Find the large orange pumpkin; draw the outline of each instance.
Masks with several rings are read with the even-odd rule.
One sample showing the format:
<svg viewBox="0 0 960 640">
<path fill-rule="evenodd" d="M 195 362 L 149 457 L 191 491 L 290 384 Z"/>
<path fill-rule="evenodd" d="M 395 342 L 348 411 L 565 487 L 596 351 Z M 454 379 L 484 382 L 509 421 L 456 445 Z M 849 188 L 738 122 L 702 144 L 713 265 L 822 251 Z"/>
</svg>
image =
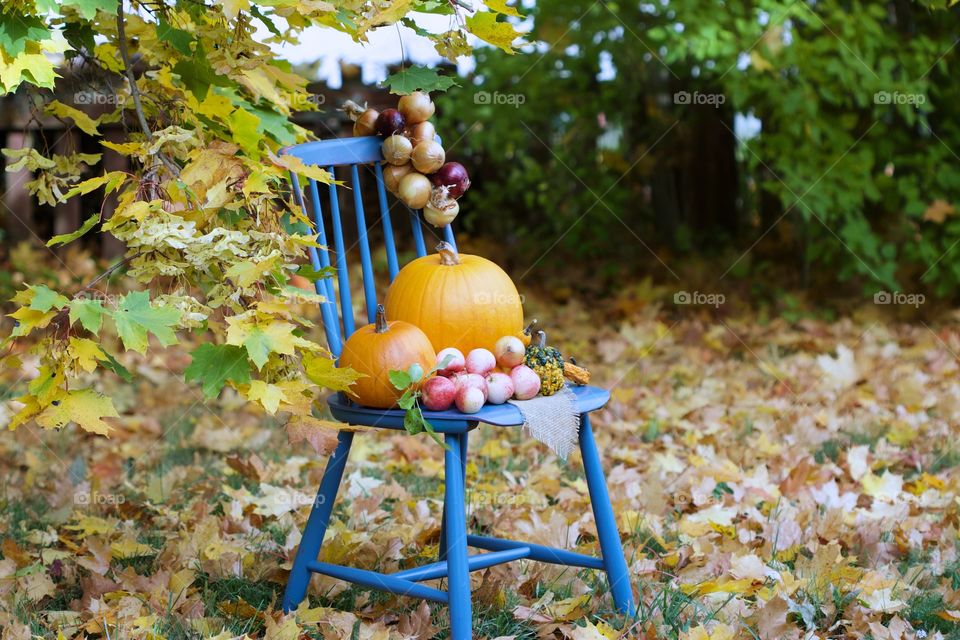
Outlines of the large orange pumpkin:
<svg viewBox="0 0 960 640">
<path fill-rule="evenodd" d="M 347 393 L 354 400 L 363 405 L 378 408 L 392 408 L 402 393 L 391 384 L 388 374 L 392 370 L 407 370 L 412 363 L 418 363 L 428 372 L 436 363 L 436 354 L 427 336 L 415 326 L 406 322 L 396 320 L 387 322 L 382 304 L 378 309 L 376 322 L 357 329 L 344 344 L 340 356 L 339 366 L 351 368 L 366 375 L 354 383 Z"/>
<path fill-rule="evenodd" d="M 437 247 L 439 253 L 419 258 L 405 265 L 389 288 L 385 303 L 389 317 L 415 324 L 426 334 L 437 351 L 447 347 L 456 347 L 465 354 L 475 348 L 484 348 L 492 350 L 497 340 L 504 335 L 516 334 L 522 330 L 523 314 L 521 299 L 511 278 L 496 264 L 482 257 L 458 253 L 445 241 Z"/>
</svg>

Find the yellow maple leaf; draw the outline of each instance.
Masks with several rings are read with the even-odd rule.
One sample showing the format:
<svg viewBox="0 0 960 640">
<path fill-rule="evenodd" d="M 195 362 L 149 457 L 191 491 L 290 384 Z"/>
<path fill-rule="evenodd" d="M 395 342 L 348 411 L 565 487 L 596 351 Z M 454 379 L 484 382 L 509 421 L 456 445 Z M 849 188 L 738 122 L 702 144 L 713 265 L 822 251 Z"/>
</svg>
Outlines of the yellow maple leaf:
<svg viewBox="0 0 960 640">
<path fill-rule="evenodd" d="M 45 328 L 58 313 L 58 309 L 54 308 L 47 311 L 39 311 L 31 309 L 28 307 L 21 307 L 14 312 L 7 315 L 17 321 L 17 325 L 10 334 L 15 337 L 25 336 L 31 333 L 33 330 Z"/>
<path fill-rule="evenodd" d="M 245 394 L 248 400 L 259 403 L 272 415 L 276 413 L 281 403 L 286 401 L 286 396 L 283 389 L 273 384 L 268 383 L 261 380 L 253 380 L 249 386 Z"/>
<path fill-rule="evenodd" d="M 77 531 L 82 539 L 92 535 L 100 535 L 110 533 L 115 531 L 117 526 L 116 522 L 109 521 L 105 519 L 93 516 L 85 515 L 78 517 L 75 524 L 63 526 L 63 528 L 68 530 Z"/>
<path fill-rule="evenodd" d="M 329 172 L 315 165 L 307 165 L 298 157 L 291 155 L 287 155 L 273 156 L 271 153 L 269 156 L 272 162 L 277 166 L 304 177 L 316 180 L 321 183 L 328 184 L 332 183 L 339 184 Z"/>
<path fill-rule="evenodd" d="M 349 368 L 336 367 L 334 362 L 331 358 L 312 354 L 304 354 L 303 362 L 306 374 L 311 381 L 320 386 L 335 391 L 346 391 L 358 379 L 366 376 Z"/>
<path fill-rule="evenodd" d="M 236 19 L 240 11 L 250 11 L 250 4 L 249 0 L 222 0 L 221 5 L 222 6 L 224 15 L 227 19 L 232 20 Z"/>
<path fill-rule="evenodd" d="M 101 419 L 105 417 L 119 417 L 111 399 L 88 388 L 63 392 L 55 401 L 36 417 L 36 423 L 46 428 L 60 429 L 73 421 L 86 431 L 107 436 L 113 427 Z"/>
<path fill-rule="evenodd" d="M 110 545 L 111 554 L 114 559 L 121 559 L 135 557 L 140 557 L 154 555 L 156 551 L 148 545 L 136 541 L 129 538 L 125 538 Z"/>
<path fill-rule="evenodd" d="M 73 120 L 75 125 L 85 133 L 96 136 L 100 135 L 97 122 L 88 115 L 80 110 L 65 104 L 57 100 L 55 100 L 45 106 L 45 112 L 60 118 L 69 118 Z"/>
<path fill-rule="evenodd" d="M 284 620 L 278 623 L 270 616 L 265 616 L 265 624 L 266 622 L 264 637 L 265 640 L 297 640 L 300 634 L 301 630 L 292 614 Z"/>
<path fill-rule="evenodd" d="M 281 321 L 259 322 L 253 315 L 244 314 L 228 318 L 227 344 L 244 347 L 247 351 L 250 358 L 259 370 L 267 361 L 271 353 L 277 353 L 283 355 L 294 355 L 297 346 L 304 346 L 304 340 L 294 335 L 295 326 L 290 323 Z"/>
<path fill-rule="evenodd" d="M 90 339 L 71 337 L 69 341 L 68 350 L 68 354 L 72 358 L 79 368 L 89 373 L 94 371 L 98 365 L 98 361 L 106 359 L 106 356 L 98 344 Z"/>
<path fill-rule="evenodd" d="M 479 12 L 465 20 L 467 29 L 475 36 L 511 55 L 516 53 L 512 43 L 523 35 L 515 30 L 511 23 L 497 20 L 497 14 L 493 12 Z"/>
</svg>

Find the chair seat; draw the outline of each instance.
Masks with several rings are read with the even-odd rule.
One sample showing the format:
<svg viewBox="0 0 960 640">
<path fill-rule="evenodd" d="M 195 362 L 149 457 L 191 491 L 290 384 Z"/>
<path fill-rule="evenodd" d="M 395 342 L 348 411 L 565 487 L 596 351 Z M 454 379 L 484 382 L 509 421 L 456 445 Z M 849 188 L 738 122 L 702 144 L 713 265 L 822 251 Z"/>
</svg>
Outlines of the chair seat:
<svg viewBox="0 0 960 640">
<path fill-rule="evenodd" d="M 423 411 L 424 418 L 440 433 L 458 433 L 469 429 L 479 422 L 505 427 L 523 425 L 523 418 L 519 409 L 513 404 L 507 403 L 501 405 L 485 404 L 479 413 L 465 414 L 455 409 L 444 411 Z M 328 404 L 332 414 L 337 420 L 349 424 L 391 429 L 403 429 L 404 411 L 399 409 L 379 409 L 361 406 L 351 401 L 343 394 L 337 393 L 328 397 Z M 569 385 L 568 388 L 575 394 L 577 411 L 582 414 L 602 408 L 609 399 L 610 395 L 608 390 L 593 386 L 581 386 Z"/>
</svg>

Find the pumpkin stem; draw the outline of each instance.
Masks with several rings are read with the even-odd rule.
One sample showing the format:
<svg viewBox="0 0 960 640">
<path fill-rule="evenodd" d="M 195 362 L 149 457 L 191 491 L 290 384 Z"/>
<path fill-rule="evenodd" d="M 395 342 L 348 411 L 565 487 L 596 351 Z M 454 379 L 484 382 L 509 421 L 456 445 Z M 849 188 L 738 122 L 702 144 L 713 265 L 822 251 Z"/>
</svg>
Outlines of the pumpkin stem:
<svg viewBox="0 0 960 640">
<path fill-rule="evenodd" d="M 384 306 L 380 303 L 377 307 L 375 326 L 375 332 L 379 334 L 387 332 L 388 328 L 388 324 L 386 319 Z"/>
<path fill-rule="evenodd" d="M 536 334 L 536 346 L 541 347 L 546 347 L 546 339 L 547 337 L 545 331 L 539 330 Z"/>
<path fill-rule="evenodd" d="M 436 249 L 440 254 L 441 264 L 448 266 L 452 266 L 459 265 L 461 262 L 458 254 L 452 245 L 442 240 L 437 246 Z"/>
</svg>

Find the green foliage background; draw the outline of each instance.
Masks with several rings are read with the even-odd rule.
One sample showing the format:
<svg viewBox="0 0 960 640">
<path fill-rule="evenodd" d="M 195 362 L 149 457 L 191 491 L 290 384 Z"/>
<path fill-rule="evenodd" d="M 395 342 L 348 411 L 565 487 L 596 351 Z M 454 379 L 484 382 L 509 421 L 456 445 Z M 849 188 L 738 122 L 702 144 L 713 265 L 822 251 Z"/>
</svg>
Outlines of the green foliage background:
<svg viewBox="0 0 960 640">
<path fill-rule="evenodd" d="M 630 236 L 635 234 L 664 261 L 646 261 L 664 278 L 686 257 L 712 254 L 719 271 L 741 276 L 775 264 L 788 266 L 805 285 L 839 278 L 869 290 L 926 290 L 949 296 L 960 279 L 960 220 L 952 210 L 960 198 L 960 87 L 955 70 L 960 54 L 960 8 L 947 3 L 756 0 L 737 2 L 678 0 L 662 3 L 538 1 L 532 10 L 533 36 L 546 43 L 513 56 L 489 48 L 477 52 L 477 68 L 465 88 L 445 96 L 442 129 L 458 126 L 463 137 L 452 152 L 475 168 L 470 207 L 483 215 L 465 216 L 467 226 L 503 237 L 517 249 L 548 262 L 605 257 L 603 264 L 616 271 L 640 249 Z M 756 118 L 761 126 L 758 135 L 735 137 L 737 116 Z M 707 101 L 721 95 L 723 104 L 678 104 L 678 91 Z M 604 58 L 616 71 L 602 75 Z"/>
</svg>

